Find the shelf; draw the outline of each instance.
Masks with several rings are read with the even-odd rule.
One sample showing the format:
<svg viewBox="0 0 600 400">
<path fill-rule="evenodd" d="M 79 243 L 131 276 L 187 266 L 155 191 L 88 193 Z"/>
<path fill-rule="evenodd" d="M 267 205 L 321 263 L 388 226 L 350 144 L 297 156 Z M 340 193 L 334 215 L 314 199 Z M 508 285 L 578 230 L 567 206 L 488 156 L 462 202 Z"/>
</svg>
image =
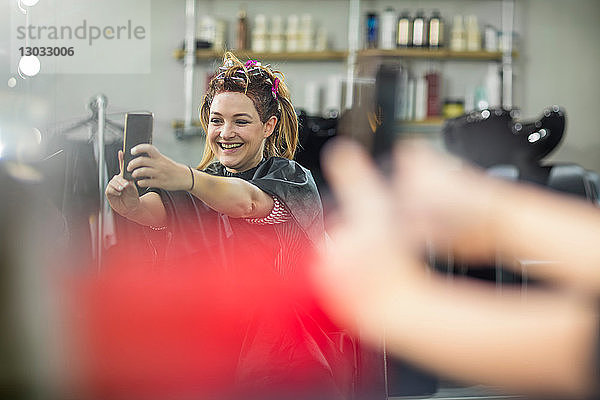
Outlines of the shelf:
<svg viewBox="0 0 600 400">
<path fill-rule="evenodd" d="M 248 50 L 231 50 L 235 55 L 243 59 L 274 60 L 313 61 L 334 61 L 345 60 L 348 54 L 348 51 L 333 51 L 333 50 L 318 52 L 295 52 L 291 53 L 285 52 L 277 53 L 263 52 L 259 53 Z M 201 60 L 220 59 L 223 55 L 223 51 L 218 51 L 210 49 L 202 49 L 200 50 L 196 50 L 196 59 Z M 179 49 L 174 52 L 174 58 L 181 60 L 185 57 L 185 50 Z"/>
<path fill-rule="evenodd" d="M 396 128 L 399 133 L 412 133 L 433 134 L 441 132 L 441 130 L 445 120 L 443 117 L 431 117 L 424 120 L 410 120 L 408 121 L 404 120 L 400 120 L 396 121 Z"/>
<path fill-rule="evenodd" d="M 357 53 L 359 57 L 392 57 L 415 58 L 438 59 L 469 60 L 480 60 L 501 61 L 503 56 L 503 52 L 471 51 L 458 52 L 445 49 L 439 49 L 403 48 L 390 50 L 374 49 L 361 50 Z M 348 51 L 299 52 L 290 53 L 286 52 L 277 53 L 263 52 L 259 53 L 248 50 L 232 50 L 236 56 L 251 59 L 282 60 L 305 61 L 334 61 L 345 60 L 348 55 Z M 210 49 L 201 49 L 196 51 L 196 59 L 201 60 L 220 59 L 224 52 Z M 174 52 L 174 58 L 181 61 L 185 55 L 185 50 L 179 49 Z M 513 58 L 518 57 L 518 53 L 513 51 Z"/>
<path fill-rule="evenodd" d="M 480 60 L 501 61 L 503 56 L 503 52 L 471 51 L 458 52 L 445 49 L 409 48 L 401 48 L 399 49 L 384 50 L 378 49 L 372 49 L 362 50 L 358 52 L 358 57 L 393 57 L 416 58 L 439 59 L 468 60 Z M 513 51 L 513 57 L 518 57 L 517 53 Z"/>
<path fill-rule="evenodd" d="M 396 122 L 400 125 L 401 125 L 409 127 L 414 126 L 428 126 L 441 127 L 443 124 L 445 120 L 443 117 L 431 117 L 424 120 L 400 120 Z"/>
</svg>

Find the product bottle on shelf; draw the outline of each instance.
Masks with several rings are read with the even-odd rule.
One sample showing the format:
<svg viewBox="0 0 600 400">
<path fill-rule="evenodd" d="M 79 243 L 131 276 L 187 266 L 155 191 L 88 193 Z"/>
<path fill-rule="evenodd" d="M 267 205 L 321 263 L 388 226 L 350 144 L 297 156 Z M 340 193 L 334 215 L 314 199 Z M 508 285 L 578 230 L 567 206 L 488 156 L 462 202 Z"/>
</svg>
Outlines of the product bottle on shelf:
<svg viewBox="0 0 600 400">
<path fill-rule="evenodd" d="M 371 12 L 367 14 L 366 23 L 366 47 L 369 49 L 374 49 L 378 47 L 378 33 L 379 29 L 378 16 L 376 13 Z"/>
<path fill-rule="evenodd" d="M 284 39 L 283 20 L 280 15 L 274 15 L 271 20 L 271 31 L 269 43 L 269 51 L 273 53 L 278 53 L 284 51 Z"/>
<path fill-rule="evenodd" d="M 382 49 L 394 49 L 396 46 L 396 32 L 396 15 L 393 8 L 389 7 L 382 13 L 381 20 L 381 25 L 379 41 L 380 47 Z"/>
<path fill-rule="evenodd" d="M 460 15 L 456 15 L 453 20 L 453 24 L 450 37 L 450 50 L 459 52 L 466 50 L 466 34 L 463 23 L 463 17 Z"/>
<path fill-rule="evenodd" d="M 257 14 L 255 17 L 254 27 L 252 31 L 252 39 L 251 43 L 252 51 L 257 52 L 266 52 L 267 48 L 267 35 L 266 16 L 262 14 Z"/>
<path fill-rule="evenodd" d="M 407 98 L 405 119 L 408 121 L 415 119 L 415 109 L 416 87 L 416 79 L 412 77 L 409 77 L 407 87 Z"/>
<path fill-rule="evenodd" d="M 301 21 L 299 33 L 299 50 L 301 51 L 308 52 L 314 50 L 314 33 L 312 21 L 312 16 L 309 14 L 302 14 Z"/>
<path fill-rule="evenodd" d="M 477 110 L 481 110 L 488 109 L 489 107 L 488 97 L 486 87 L 483 85 L 479 85 L 475 88 L 474 101 Z"/>
<path fill-rule="evenodd" d="M 432 15 L 429 21 L 429 48 L 438 48 L 443 47 L 444 39 L 444 23 L 439 11 L 435 10 Z"/>
<path fill-rule="evenodd" d="M 397 105 L 395 117 L 398 120 L 408 120 L 408 109 L 409 77 L 410 79 L 408 67 L 403 66 L 400 71 L 399 82 L 399 89 L 397 92 L 396 103 Z"/>
<path fill-rule="evenodd" d="M 501 105 L 501 80 L 499 70 L 497 64 L 492 62 L 488 64 L 488 68 L 485 80 L 485 85 L 487 97 L 488 106 L 491 108 L 499 108 Z"/>
<path fill-rule="evenodd" d="M 216 27 L 215 40 L 213 44 L 213 49 L 220 51 L 222 51 L 227 48 L 226 39 L 227 25 L 227 21 L 220 19 L 216 19 Z"/>
<path fill-rule="evenodd" d="M 426 119 L 427 115 L 427 81 L 424 76 L 421 76 L 416 79 L 415 88 L 414 116 L 415 121 L 422 121 Z"/>
<path fill-rule="evenodd" d="M 305 110 L 309 116 L 321 116 L 321 87 L 318 81 L 308 80 L 310 81 L 305 82 Z"/>
<path fill-rule="evenodd" d="M 196 48 L 213 48 L 215 43 L 217 26 L 216 28 L 217 21 L 214 16 L 208 15 L 201 15 L 196 26 Z"/>
<path fill-rule="evenodd" d="M 484 29 L 484 49 L 489 52 L 494 52 L 498 51 L 498 31 L 494 27 L 490 25 L 486 25 Z"/>
<path fill-rule="evenodd" d="M 324 107 L 324 115 L 329 116 L 339 116 L 340 112 L 342 109 L 342 104 L 343 95 L 342 97 L 343 87 L 343 76 L 336 74 L 328 76 L 324 99 L 325 102 Z"/>
<path fill-rule="evenodd" d="M 299 20 L 297 15 L 292 14 L 288 16 L 287 30 L 286 33 L 286 50 L 289 52 L 297 52 L 299 45 Z"/>
<path fill-rule="evenodd" d="M 430 72 L 425 75 L 425 79 L 427 83 L 427 117 L 436 117 L 440 115 L 440 94 L 441 90 L 440 86 L 441 82 L 440 75 L 438 72 Z"/>
<path fill-rule="evenodd" d="M 404 48 L 412 46 L 412 34 L 413 22 L 408 10 L 403 11 L 398 20 L 397 29 L 396 46 L 400 48 Z"/>
<path fill-rule="evenodd" d="M 464 109 L 465 113 L 468 113 L 473 111 L 477 109 L 477 105 L 475 99 L 475 86 L 471 85 L 467 85 L 465 88 L 464 105 Z"/>
<path fill-rule="evenodd" d="M 464 105 L 464 101 L 460 99 L 445 99 L 442 111 L 442 116 L 446 119 L 455 118 L 460 116 L 464 114 L 465 110 Z"/>
<path fill-rule="evenodd" d="M 315 51 L 322 52 L 327 50 L 328 48 L 328 43 L 327 32 L 326 28 L 322 27 L 319 27 L 316 34 L 315 43 Z"/>
<path fill-rule="evenodd" d="M 248 28 L 247 15 L 246 10 L 242 8 L 239 12 L 238 15 L 237 27 L 236 48 L 239 50 L 246 50 L 248 47 L 248 43 L 247 39 L 248 33 Z"/>
<path fill-rule="evenodd" d="M 412 45 L 415 47 L 422 47 L 427 46 L 428 40 L 427 34 L 428 28 L 428 22 L 423 10 L 418 10 L 413 22 L 413 28 Z"/>
<path fill-rule="evenodd" d="M 481 35 L 478 23 L 478 18 L 474 15 L 470 15 L 466 17 L 466 47 L 467 51 L 481 51 Z"/>
</svg>

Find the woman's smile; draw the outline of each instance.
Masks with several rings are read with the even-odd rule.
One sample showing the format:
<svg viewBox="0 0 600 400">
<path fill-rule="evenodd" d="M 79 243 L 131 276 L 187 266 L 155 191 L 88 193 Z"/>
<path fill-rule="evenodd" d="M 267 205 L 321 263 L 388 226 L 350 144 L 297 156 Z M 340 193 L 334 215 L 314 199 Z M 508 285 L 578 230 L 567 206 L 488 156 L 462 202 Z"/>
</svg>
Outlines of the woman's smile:
<svg viewBox="0 0 600 400">
<path fill-rule="evenodd" d="M 219 145 L 223 151 L 227 153 L 231 153 L 235 151 L 241 147 L 242 145 L 243 147 L 243 143 L 232 143 L 218 142 Z"/>
</svg>

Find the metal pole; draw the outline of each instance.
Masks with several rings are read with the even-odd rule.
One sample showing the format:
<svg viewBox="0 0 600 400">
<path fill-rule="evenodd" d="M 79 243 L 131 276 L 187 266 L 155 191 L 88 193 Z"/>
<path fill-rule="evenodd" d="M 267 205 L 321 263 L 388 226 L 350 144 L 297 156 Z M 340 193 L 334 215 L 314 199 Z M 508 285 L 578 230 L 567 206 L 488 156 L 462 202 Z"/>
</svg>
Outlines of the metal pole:
<svg viewBox="0 0 600 400">
<path fill-rule="evenodd" d="M 502 0 L 502 39 L 501 44 L 503 52 L 502 59 L 502 108 L 509 110 L 513 108 L 513 70 L 512 66 L 513 60 L 512 56 L 513 48 L 514 14 L 514 0 Z M 502 293 L 503 281 L 502 258 L 498 252 L 495 256 L 495 283 L 498 294 Z"/>
<path fill-rule="evenodd" d="M 184 131 L 191 129 L 193 116 L 193 100 L 194 78 L 194 71 L 196 59 L 195 54 L 196 40 L 195 36 L 196 28 L 196 0 L 186 0 L 186 30 L 185 41 L 184 72 L 185 113 L 184 116 Z"/>
<path fill-rule="evenodd" d="M 360 13 L 360 0 L 350 0 L 349 5 L 348 43 L 347 78 L 347 86 L 345 104 L 346 109 L 352 108 L 353 103 L 355 78 L 357 59 L 357 53 L 359 49 Z"/>
<path fill-rule="evenodd" d="M 513 57 L 512 59 L 513 45 L 514 17 L 514 9 L 515 5 L 514 0 L 502 0 L 502 41 L 501 43 L 503 51 L 502 60 L 502 87 L 503 91 L 502 102 L 503 109 L 511 109 L 513 105 Z"/>
<path fill-rule="evenodd" d="M 107 100 L 106 96 L 100 94 L 95 99 L 98 115 L 97 148 L 98 146 L 98 169 L 99 201 L 99 207 L 97 225 L 97 243 L 96 250 L 98 271 L 100 271 L 102 265 L 104 228 L 103 223 L 103 218 L 105 207 L 105 191 L 106 187 L 105 176 L 105 149 L 104 145 L 105 141 L 104 136 Z"/>
</svg>

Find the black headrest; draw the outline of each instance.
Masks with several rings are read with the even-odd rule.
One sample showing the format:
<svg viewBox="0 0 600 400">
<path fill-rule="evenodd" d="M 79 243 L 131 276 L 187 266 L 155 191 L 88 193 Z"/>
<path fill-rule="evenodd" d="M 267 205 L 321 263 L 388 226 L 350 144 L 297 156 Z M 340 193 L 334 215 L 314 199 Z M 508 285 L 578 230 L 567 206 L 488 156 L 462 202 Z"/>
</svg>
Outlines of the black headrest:
<svg viewBox="0 0 600 400">
<path fill-rule="evenodd" d="M 542 116 L 536 120 L 530 121 L 516 121 L 517 110 L 491 109 L 471 112 L 460 117 L 447 120 L 442 130 L 445 146 L 449 151 L 478 165 L 485 168 L 500 164 L 510 164 L 518 166 L 538 161 L 555 149 L 560 142 L 564 132 L 566 119 L 564 110 L 557 106 L 553 106 L 544 110 Z"/>
</svg>

